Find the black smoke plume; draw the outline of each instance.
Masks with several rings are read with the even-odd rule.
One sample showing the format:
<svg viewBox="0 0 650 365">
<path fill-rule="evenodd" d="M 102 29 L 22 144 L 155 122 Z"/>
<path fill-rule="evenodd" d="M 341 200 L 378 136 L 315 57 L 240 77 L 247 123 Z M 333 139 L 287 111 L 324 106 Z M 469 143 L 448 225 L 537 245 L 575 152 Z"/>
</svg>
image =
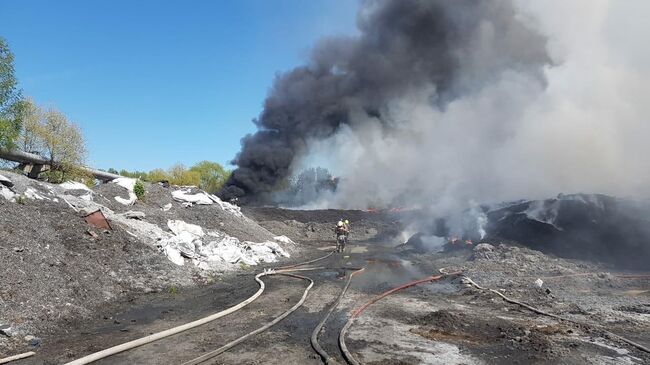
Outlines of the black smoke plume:
<svg viewBox="0 0 650 365">
<path fill-rule="evenodd" d="M 534 75 L 543 83 L 542 68 L 550 62 L 546 52 L 546 39 L 520 21 L 510 0 L 370 0 L 362 2 L 357 19 L 359 35 L 354 37 L 326 39 L 317 44 L 308 63 L 278 76 L 264 104 L 264 110 L 255 121 L 259 131 L 242 139 L 242 149 L 233 161 L 237 166 L 221 195 L 227 199 L 246 196 L 249 200 L 264 201 L 285 182 L 292 171 L 292 164 L 305 153 L 310 141 L 326 139 L 334 134 L 345 124 L 354 128 L 355 120 L 351 115 L 363 114 L 381 125 L 389 133 L 396 121 L 384 116 L 387 104 L 396 97 L 420 89 L 434 89 L 429 103 L 442 111 L 450 101 L 479 88 L 508 70 Z"/>
</svg>

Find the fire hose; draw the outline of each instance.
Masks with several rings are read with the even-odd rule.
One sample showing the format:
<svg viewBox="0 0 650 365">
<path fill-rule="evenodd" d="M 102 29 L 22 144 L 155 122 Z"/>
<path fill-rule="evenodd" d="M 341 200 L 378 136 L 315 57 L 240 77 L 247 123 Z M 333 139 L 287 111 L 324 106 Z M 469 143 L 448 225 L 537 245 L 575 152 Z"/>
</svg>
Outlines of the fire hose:
<svg viewBox="0 0 650 365">
<path fill-rule="evenodd" d="M 318 337 L 324 325 L 332 313 L 337 308 L 350 285 L 353 276 L 363 271 L 364 267 L 351 273 L 346 283 L 341 292 L 326 314 L 321 320 L 313 331 L 310 339 L 313 349 L 319 354 L 326 365 L 335 364 L 336 360 L 331 356 L 322 348 L 318 342 Z"/>
<path fill-rule="evenodd" d="M 466 276 L 462 277 L 470 284 L 480 290 L 491 292 L 501 297 L 505 301 L 512 304 L 518 305 L 535 313 L 553 318 L 558 320 L 575 324 L 580 326 L 593 328 L 596 326 L 567 318 L 544 311 L 508 297 L 497 290 L 486 288 L 480 286 L 470 278 Z M 636 348 L 645 352 L 650 353 L 650 349 L 642 345 L 604 329 L 598 328 L 600 330 L 606 335 L 610 337 L 626 343 Z"/>
<path fill-rule="evenodd" d="M 297 267 L 320 261 L 332 255 L 335 252 L 333 251 L 323 257 L 292 265 L 280 267 L 276 273 L 280 275 L 284 275 L 308 280 L 310 283 L 306 289 L 300 301 L 291 308 L 283 313 L 272 321 L 263 326 L 240 337 L 217 349 L 187 362 L 186 362 L 181 365 L 195 365 L 208 360 L 228 350 L 247 339 L 267 330 L 288 316 L 300 307 L 306 299 L 308 293 L 314 284 L 313 280 L 307 277 L 287 273 L 287 272 L 306 271 L 310 271 L 324 269 L 328 269 L 325 267 L 319 267 L 297 268 Z M 362 269 L 356 269 L 355 273 L 364 270 Z"/>
<path fill-rule="evenodd" d="M 263 292 L 265 288 L 265 284 L 260 278 L 270 274 L 274 271 L 265 271 L 255 276 L 255 280 L 259 285 L 259 290 L 250 297 L 242 302 L 225 310 L 213 314 L 195 321 L 134 340 L 94 353 L 65 364 L 68 365 L 81 365 L 90 363 L 121 352 L 125 351 L 156 341 L 185 331 L 205 324 L 227 315 L 233 313 L 249 304 L 259 297 Z"/>
<path fill-rule="evenodd" d="M 371 305 L 391 294 L 416 285 L 429 282 L 437 281 L 441 279 L 462 274 L 459 272 L 453 272 L 455 273 L 444 274 L 432 276 L 422 279 L 410 282 L 389 290 L 373 298 L 353 311 L 350 317 L 340 332 L 339 337 L 339 344 L 342 352 L 346 360 L 349 363 L 353 365 L 360 365 L 360 363 L 348 349 L 345 342 L 345 336 L 348 330 L 356 319 Z"/>
<path fill-rule="evenodd" d="M 195 365 L 215 357 L 242 342 L 268 329 L 288 316 L 300 307 L 304 302 L 308 294 L 314 283 L 313 279 L 303 276 L 286 273 L 278 273 L 278 275 L 283 275 L 306 280 L 310 283 L 304 292 L 300 300 L 295 305 L 267 324 L 234 340 L 219 348 L 182 364 L 183 365 Z"/>
<path fill-rule="evenodd" d="M 516 278 L 532 279 L 537 278 L 545 280 L 558 279 L 563 278 L 576 277 L 593 276 L 597 276 L 601 274 L 596 272 L 586 272 L 582 273 L 578 273 L 568 274 L 549 276 L 543 277 L 545 276 L 520 276 Z M 643 279 L 650 278 L 650 274 L 609 274 L 613 277 L 619 279 Z"/>
<path fill-rule="evenodd" d="M 254 280 L 259 284 L 259 290 L 247 299 L 238 304 L 224 310 L 203 318 L 172 328 L 147 336 L 118 345 L 88 355 L 73 361 L 67 363 L 64 365 L 81 365 L 88 364 L 101 359 L 168 337 L 208 323 L 240 310 L 258 298 L 265 291 L 265 283 L 259 278 L 277 273 L 272 270 L 267 270 L 256 275 Z M 302 264 L 292 265 L 293 268 L 307 263 L 300 263 Z M 319 259 L 323 259 L 332 254 L 330 253 Z M 315 262 L 313 259 L 308 262 Z"/>
<path fill-rule="evenodd" d="M 332 251 L 326 255 L 323 256 L 315 259 L 300 263 L 281 267 L 276 268 L 276 270 L 282 270 L 289 269 L 297 267 L 302 266 L 316 262 L 323 260 L 333 255 L 336 251 Z"/>
<path fill-rule="evenodd" d="M 17 360 L 23 359 L 35 355 L 35 352 L 31 351 L 20 354 L 4 358 L 0 358 L 0 364 L 4 364 Z"/>
</svg>

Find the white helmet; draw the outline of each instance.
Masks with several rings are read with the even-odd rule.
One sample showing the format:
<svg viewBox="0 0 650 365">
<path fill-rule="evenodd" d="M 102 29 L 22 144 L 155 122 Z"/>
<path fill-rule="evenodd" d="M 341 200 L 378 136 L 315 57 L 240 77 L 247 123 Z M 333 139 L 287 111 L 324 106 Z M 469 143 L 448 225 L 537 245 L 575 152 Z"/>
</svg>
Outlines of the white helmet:
<svg viewBox="0 0 650 365">
<path fill-rule="evenodd" d="M 343 226 L 343 222 L 342 221 L 338 221 L 337 226 L 339 227 Z"/>
</svg>

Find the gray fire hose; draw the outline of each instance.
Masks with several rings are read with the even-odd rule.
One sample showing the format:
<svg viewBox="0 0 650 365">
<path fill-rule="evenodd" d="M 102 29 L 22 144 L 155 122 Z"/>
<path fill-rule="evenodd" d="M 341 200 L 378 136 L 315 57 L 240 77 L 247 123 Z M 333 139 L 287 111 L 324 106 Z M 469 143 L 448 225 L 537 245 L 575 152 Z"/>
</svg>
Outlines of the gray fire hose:
<svg viewBox="0 0 650 365">
<path fill-rule="evenodd" d="M 201 363 L 219 355 L 220 354 L 228 350 L 242 342 L 260 333 L 265 331 L 285 318 L 298 309 L 304 302 L 308 294 L 314 283 L 312 279 L 304 276 L 297 275 L 286 273 L 278 273 L 278 275 L 283 275 L 298 278 L 309 281 L 310 283 L 304 292 L 300 300 L 295 305 L 267 324 L 236 339 L 217 349 L 182 364 L 183 365 L 195 365 Z"/>
<path fill-rule="evenodd" d="M 68 365 L 79 365 L 88 364 L 115 354 L 135 348 L 185 331 L 205 324 L 232 313 L 244 307 L 252 302 L 262 294 L 265 288 L 265 283 L 259 278 L 274 273 L 273 271 L 265 271 L 256 275 L 255 279 L 258 283 L 260 287 L 257 292 L 247 299 L 240 303 L 227 309 L 189 323 L 166 330 L 138 339 L 127 342 L 86 356 L 65 364 Z"/>
<path fill-rule="evenodd" d="M 337 364 L 335 358 L 330 355 L 322 348 L 318 342 L 318 337 L 324 325 L 332 313 L 337 308 L 350 285 L 352 279 L 355 274 L 359 273 L 365 269 L 363 268 L 357 270 L 350 274 L 346 283 L 341 292 L 326 314 L 321 320 L 313 331 L 310 339 L 313 349 L 319 354 L 326 365 L 333 364 Z"/>
<path fill-rule="evenodd" d="M 247 299 L 240 303 L 227 309 L 211 315 L 186 324 L 182 325 L 118 345 L 112 347 L 83 357 L 79 359 L 66 363 L 65 365 L 81 365 L 88 364 L 101 359 L 168 337 L 208 323 L 232 313 L 246 306 L 258 298 L 265 291 L 265 284 L 260 278 L 267 275 L 276 274 L 274 270 L 267 270 L 256 275 L 255 280 L 260 286 L 257 292 Z M 331 253 L 323 257 L 303 263 L 290 266 L 294 267 L 321 260 L 331 255 Z M 293 271 L 307 271 L 303 269 L 292 270 Z"/>
<path fill-rule="evenodd" d="M 35 352 L 31 351 L 29 352 L 28 352 L 12 356 L 4 358 L 0 358 L 0 364 L 4 364 L 17 360 L 23 359 L 35 355 Z"/>
</svg>

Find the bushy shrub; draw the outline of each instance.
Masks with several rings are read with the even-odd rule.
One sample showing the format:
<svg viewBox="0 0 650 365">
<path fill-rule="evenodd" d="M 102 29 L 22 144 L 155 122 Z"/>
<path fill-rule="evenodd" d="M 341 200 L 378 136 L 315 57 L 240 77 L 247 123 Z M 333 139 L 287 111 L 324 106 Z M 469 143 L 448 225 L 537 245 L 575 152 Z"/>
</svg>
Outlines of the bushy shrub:
<svg viewBox="0 0 650 365">
<path fill-rule="evenodd" d="M 134 186 L 134 194 L 136 195 L 137 199 L 141 201 L 144 200 L 145 194 L 145 188 L 143 182 L 139 180 L 137 180 Z"/>
<path fill-rule="evenodd" d="M 170 177 L 168 173 L 162 169 L 155 169 L 150 171 L 147 175 L 147 181 L 154 183 L 162 181 L 169 181 Z"/>
<path fill-rule="evenodd" d="M 39 178 L 41 178 L 49 182 L 57 184 L 69 181 L 75 181 L 80 182 L 91 188 L 96 186 L 96 181 L 91 173 L 77 165 L 68 164 L 70 165 L 58 165 L 56 168 L 48 170 L 40 174 Z"/>
</svg>

